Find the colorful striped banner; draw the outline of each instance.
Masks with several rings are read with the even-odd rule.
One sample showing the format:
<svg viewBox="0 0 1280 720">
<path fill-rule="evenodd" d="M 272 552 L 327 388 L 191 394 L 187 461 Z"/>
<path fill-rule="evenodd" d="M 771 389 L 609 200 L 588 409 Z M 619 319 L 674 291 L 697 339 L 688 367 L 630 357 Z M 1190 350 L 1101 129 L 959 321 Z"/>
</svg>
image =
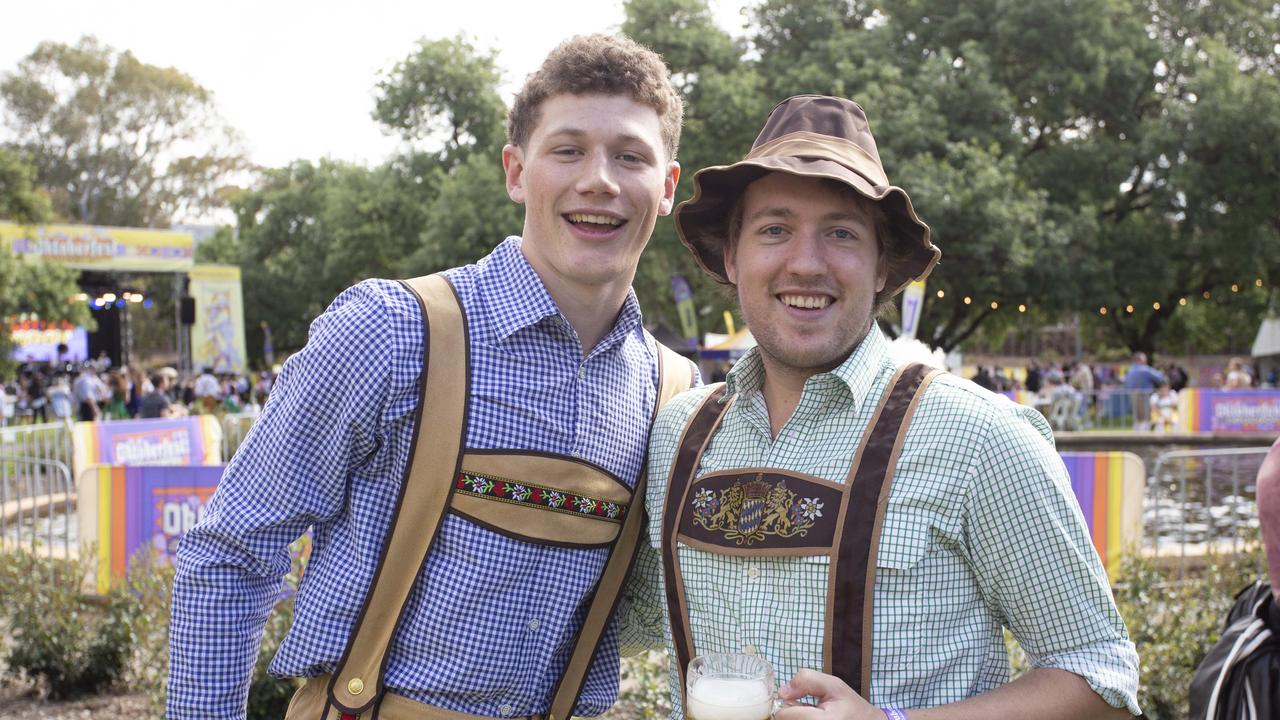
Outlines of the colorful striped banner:
<svg viewBox="0 0 1280 720">
<path fill-rule="evenodd" d="M 1072 489 L 1079 503 L 1094 544 L 1109 574 L 1114 578 L 1120 555 L 1128 548 L 1137 544 L 1142 536 L 1141 515 L 1145 484 L 1145 466 L 1137 455 L 1127 452 L 1063 452 L 1061 454 L 1071 480 Z"/>
<path fill-rule="evenodd" d="M 94 469 L 93 483 L 96 488 L 96 534 L 97 552 L 96 587 L 99 594 L 108 593 L 113 580 L 124 577 L 132 560 L 141 550 L 150 549 L 164 562 L 170 561 L 180 538 L 199 518 L 221 475 L 223 466 L 137 466 L 101 465 Z"/>
</svg>

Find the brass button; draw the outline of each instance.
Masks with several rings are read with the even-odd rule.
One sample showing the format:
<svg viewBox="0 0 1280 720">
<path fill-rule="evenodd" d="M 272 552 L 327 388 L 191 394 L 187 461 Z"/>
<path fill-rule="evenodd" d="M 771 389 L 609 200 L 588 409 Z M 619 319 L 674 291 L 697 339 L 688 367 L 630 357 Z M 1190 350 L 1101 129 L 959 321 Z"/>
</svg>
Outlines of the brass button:
<svg viewBox="0 0 1280 720">
<path fill-rule="evenodd" d="M 361 695 L 365 687 L 363 680 L 359 678 L 354 678 L 348 682 L 347 687 L 348 691 L 353 695 Z"/>
</svg>

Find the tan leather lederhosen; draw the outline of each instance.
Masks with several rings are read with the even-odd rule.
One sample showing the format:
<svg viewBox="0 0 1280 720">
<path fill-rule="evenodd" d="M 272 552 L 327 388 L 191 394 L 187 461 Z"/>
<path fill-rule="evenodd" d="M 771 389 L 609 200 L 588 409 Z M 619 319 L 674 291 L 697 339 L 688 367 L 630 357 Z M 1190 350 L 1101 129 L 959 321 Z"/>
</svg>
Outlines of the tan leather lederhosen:
<svg viewBox="0 0 1280 720">
<path fill-rule="evenodd" d="M 728 469 L 695 477 L 702 456 L 734 398 L 724 399 L 724 385 L 714 388 L 686 422 L 668 480 L 661 539 L 664 578 L 674 647 L 683 689 L 688 662 L 698 654 L 691 628 L 677 544 L 713 553 L 743 557 L 789 557 L 826 555 L 830 557 L 822 670 L 841 678 L 865 698 L 870 684 L 873 595 L 877 551 L 893 473 L 912 416 L 926 387 L 939 372 L 913 363 L 900 368 L 890 382 L 853 457 L 848 476 L 843 484 L 804 474 L 773 468 L 752 467 Z"/>
<path fill-rule="evenodd" d="M 441 275 L 431 275 L 403 283 L 419 298 L 424 320 L 424 368 L 420 379 L 422 394 L 414 420 L 414 441 L 393 518 L 369 592 L 335 673 L 311 679 L 295 694 L 286 717 L 290 720 L 336 720 L 343 717 L 380 718 L 387 720 L 460 720 L 470 716 L 424 705 L 389 692 L 383 683 L 389 646 L 405 609 L 406 602 L 447 512 L 526 542 L 574 547 L 611 547 L 609 556 L 590 602 L 586 618 L 547 711 L 546 720 L 567 720 L 634 560 L 643 518 L 644 472 L 632 490 L 602 468 L 576 458 L 518 450 L 472 450 L 464 447 L 469 391 L 469 347 L 463 310 L 451 284 Z M 656 409 L 692 383 L 692 363 L 659 344 L 659 391 Z"/>
</svg>

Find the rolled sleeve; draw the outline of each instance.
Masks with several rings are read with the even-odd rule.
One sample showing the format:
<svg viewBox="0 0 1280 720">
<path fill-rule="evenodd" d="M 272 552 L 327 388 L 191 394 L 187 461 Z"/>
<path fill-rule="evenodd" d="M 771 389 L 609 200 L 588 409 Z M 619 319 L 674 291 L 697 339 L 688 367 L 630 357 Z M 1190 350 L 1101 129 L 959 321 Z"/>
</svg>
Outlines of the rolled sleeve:
<svg viewBox="0 0 1280 720">
<path fill-rule="evenodd" d="M 1105 571 L 1091 541 L 1063 463 L 1052 444 L 1052 434 L 1042 417 L 1007 404 L 994 406 L 986 447 L 982 448 L 970 482 L 964 513 L 970 552 L 984 594 L 1036 666 L 1058 668 L 1080 675 L 1110 706 L 1126 708 L 1137 716 L 1138 657 L 1113 599 Z"/>
</svg>

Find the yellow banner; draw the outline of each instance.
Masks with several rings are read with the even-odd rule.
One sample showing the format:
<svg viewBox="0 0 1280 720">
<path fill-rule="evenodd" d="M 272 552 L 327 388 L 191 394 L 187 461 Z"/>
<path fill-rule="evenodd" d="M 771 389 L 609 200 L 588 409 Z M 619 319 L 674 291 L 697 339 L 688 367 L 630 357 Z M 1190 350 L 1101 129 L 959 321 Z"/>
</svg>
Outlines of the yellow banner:
<svg viewBox="0 0 1280 720">
<path fill-rule="evenodd" d="M 246 372 L 247 361 L 240 271 L 239 267 L 227 265 L 196 265 L 189 271 L 190 293 L 195 300 L 196 318 L 191 330 L 192 344 L 192 362 L 194 368 L 211 367 L 216 372 Z"/>
<path fill-rule="evenodd" d="M 194 242 L 191 233 L 143 229 L 80 225 L 22 226 L 0 220 L 0 239 L 12 254 L 23 258 L 63 264 L 77 269 L 154 272 L 175 272 L 189 270 L 194 264 Z"/>
</svg>

